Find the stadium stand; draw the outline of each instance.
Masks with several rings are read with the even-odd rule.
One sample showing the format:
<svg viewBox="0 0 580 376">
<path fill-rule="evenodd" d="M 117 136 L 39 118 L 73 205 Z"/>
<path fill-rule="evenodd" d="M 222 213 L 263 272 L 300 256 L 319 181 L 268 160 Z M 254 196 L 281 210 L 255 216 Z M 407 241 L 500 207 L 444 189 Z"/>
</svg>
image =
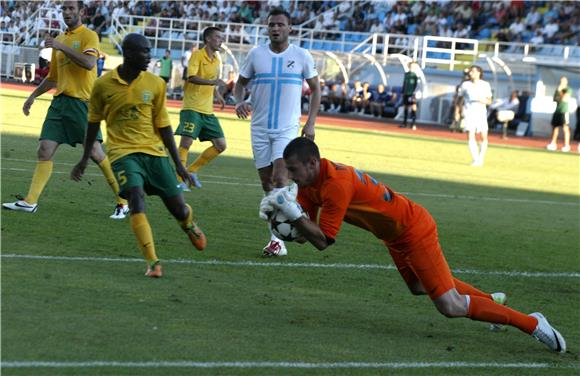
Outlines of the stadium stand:
<svg viewBox="0 0 580 376">
<path fill-rule="evenodd" d="M 457 81 L 464 66 L 477 62 L 493 74 L 499 96 L 504 96 L 514 89 L 533 92 L 532 77 L 538 69 L 529 63 L 580 65 L 579 29 L 580 3 L 572 1 L 558 2 L 543 1 L 531 2 L 514 0 L 510 2 L 460 1 L 308 1 L 286 0 L 251 1 L 101 1 L 85 0 L 86 9 L 84 22 L 100 34 L 103 51 L 110 57 L 105 63 L 106 70 L 113 66 L 122 36 L 129 32 L 141 32 L 152 40 L 154 58 L 158 58 L 169 48 L 177 67 L 186 50 L 200 46 L 201 31 L 212 24 L 223 29 L 227 55 L 223 77 L 236 70 L 248 49 L 267 40 L 266 17 L 271 7 L 283 7 L 292 14 L 294 25 L 291 41 L 312 51 L 319 63 L 321 74 L 329 87 L 345 81 L 350 89 L 354 80 L 369 81 L 369 91 L 375 92 L 379 84 L 386 86 L 386 91 L 394 97 L 400 89 L 403 58 L 418 60 L 428 77 L 445 76 L 445 71 L 451 71 L 446 80 L 450 82 Z M 58 3 L 45 0 L 40 2 L 1 1 L 0 12 L 2 51 L 7 56 L 19 46 L 42 47 L 44 35 L 63 28 L 58 15 Z M 442 122 L 452 97 L 452 89 L 446 89 L 447 93 L 432 97 L 425 108 L 437 113 L 424 120 Z M 397 116 L 397 101 L 389 101 L 389 107 L 380 113 L 384 116 Z M 180 71 L 171 85 L 174 94 L 180 94 Z M 396 59 L 399 72 L 392 72 L 391 66 Z M 16 61 L 20 58 L 14 52 L 8 61 Z M 7 75 L 11 70 L 2 66 L 2 74 Z M 341 106 L 341 112 L 348 111 L 348 106 Z M 370 115 L 368 108 L 362 113 Z M 445 85 L 452 88 L 456 83 Z"/>
</svg>

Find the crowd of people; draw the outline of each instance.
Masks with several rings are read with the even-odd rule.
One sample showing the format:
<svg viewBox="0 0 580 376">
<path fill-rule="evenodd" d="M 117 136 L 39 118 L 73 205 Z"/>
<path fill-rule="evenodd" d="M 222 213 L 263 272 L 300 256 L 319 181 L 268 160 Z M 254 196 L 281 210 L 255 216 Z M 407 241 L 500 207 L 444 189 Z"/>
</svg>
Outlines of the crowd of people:
<svg viewBox="0 0 580 376">
<path fill-rule="evenodd" d="M 155 26 L 168 27 L 166 19 L 240 23 L 259 25 L 265 25 L 267 15 L 272 7 L 282 7 L 291 14 L 293 24 L 318 30 L 317 39 L 335 39 L 337 34 L 332 31 L 373 32 L 381 33 L 487 39 L 508 42 L 529 42 L 533 44 L 556 44 L 579 45 L 580 5 L 576 1 L 553 2 L 547 1 L 527 2 L 519 0 L 490 2 L 484 1 L 382 1 L 358 2 L 350 0 L 324 1 L 304 1 L 276 0 L 261 1 L 221 0 L 211 1 L 85 0 L 86 9 L 82 20 L 101 37 L 108 32 L 112 19 L 129 15 L 160 17 L 160 21 L 153 19 L 148 27 L 152 30 Z M 33 21 L 28 17 L 41 7 L 52 8 L 57 12 L 55 2 L 49 0 L 28 2 L 11 0 L 1 1 L 0 20 L 0 31 L 15 32 L 19 44 L 30 44 L 33 37 L 26 34 Z M 249 41 L 239 26 L 232 27 L 229 32 Z M 195 32 L 195 23 L 188 23 L 187 28 Z"/>
</svg>

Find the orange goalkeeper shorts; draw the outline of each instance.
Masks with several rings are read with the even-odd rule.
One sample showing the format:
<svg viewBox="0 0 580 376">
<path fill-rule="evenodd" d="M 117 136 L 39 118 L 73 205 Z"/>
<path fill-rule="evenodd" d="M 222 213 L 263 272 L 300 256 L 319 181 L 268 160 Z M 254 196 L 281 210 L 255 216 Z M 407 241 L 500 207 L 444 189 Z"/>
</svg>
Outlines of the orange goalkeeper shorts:
<svg viewBox="0 0 580 376">
<path fill-rule="evenodd" d="M 419 281 L 422 285 L 429 296 L 433 300 L 455 287 L 453 277 L 438 240 L 436 228 L 426 236 L 416 241 L 410 240 L 405 242 L 405 244 L 399 244 L 395 247 L 389 247 L 389 251 L 399 272 L 408 286 L 413 286 Z"/>
</svg>

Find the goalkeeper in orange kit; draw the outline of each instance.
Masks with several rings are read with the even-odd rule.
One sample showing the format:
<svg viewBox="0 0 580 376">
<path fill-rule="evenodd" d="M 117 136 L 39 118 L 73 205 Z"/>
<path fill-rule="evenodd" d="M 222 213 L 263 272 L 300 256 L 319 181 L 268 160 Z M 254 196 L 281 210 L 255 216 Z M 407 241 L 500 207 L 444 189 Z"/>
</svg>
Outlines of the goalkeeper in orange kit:
<svg viewBox="0 0 580 376">
<path fill-rule="evenodd" d="M 511 325 L 532 336 L 554 351 L 565 352 L 566 346 L 563 336 L 551 326 L 541 312 L 527 315 L 503 305 L 505 294 L 501 293 L 489 294 L 453 277 L 439 243 L 436 224 L 427 210 L 368 175 L 348 166 L 332 162 L 320 157 L 318 148 L 314 142 L 305 138 L 295 138 L 285 149 L 283 155 L 289 175 L 299 188 L 297 198 L 294 189 L 285 189 L 274 195 L 264 198 L 260 208 L 262 212 L 282 211 L 297 228 L 306 240 L 322 251 L 334 243 L 343 221 L 371 232 L 386 245 L 400 274 L 413 294 L 418 295 L 428 294 L 438 311 L 449 318 L 462 317 L 503 325 Z M 300 204 L 311 218 L 318 218 L 316 223 L 303 215 Z"/>
</svg>

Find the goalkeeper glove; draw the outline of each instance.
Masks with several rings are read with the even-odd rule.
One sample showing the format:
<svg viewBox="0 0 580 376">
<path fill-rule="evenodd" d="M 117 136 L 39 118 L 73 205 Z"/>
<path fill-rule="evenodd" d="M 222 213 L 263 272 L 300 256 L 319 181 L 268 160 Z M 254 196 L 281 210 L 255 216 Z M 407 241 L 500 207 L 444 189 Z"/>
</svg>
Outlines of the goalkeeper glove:
<svg viewBox="0 0 580 376">
<path fill-rule="evenodd" d="M 262 220 L 267 221 L 268 221 L 270 216 L 273 214 L 274 208 L 270 202 L 271 194 L 267 195 L 265 195 L 261 201 L 259 208 L 259 216 Z"/>
<path fill-rule="evenodd" d="M 300 218 L 303 214 L 302 208 L 300 206 L 295 200 L 291 193 L 286 190 L 283 190 L 274 195 L 269 197 L 269 201 L 272 206 L 277 209 L 281 211 L 290 221 L 294 221 Z"/>
</svg>

